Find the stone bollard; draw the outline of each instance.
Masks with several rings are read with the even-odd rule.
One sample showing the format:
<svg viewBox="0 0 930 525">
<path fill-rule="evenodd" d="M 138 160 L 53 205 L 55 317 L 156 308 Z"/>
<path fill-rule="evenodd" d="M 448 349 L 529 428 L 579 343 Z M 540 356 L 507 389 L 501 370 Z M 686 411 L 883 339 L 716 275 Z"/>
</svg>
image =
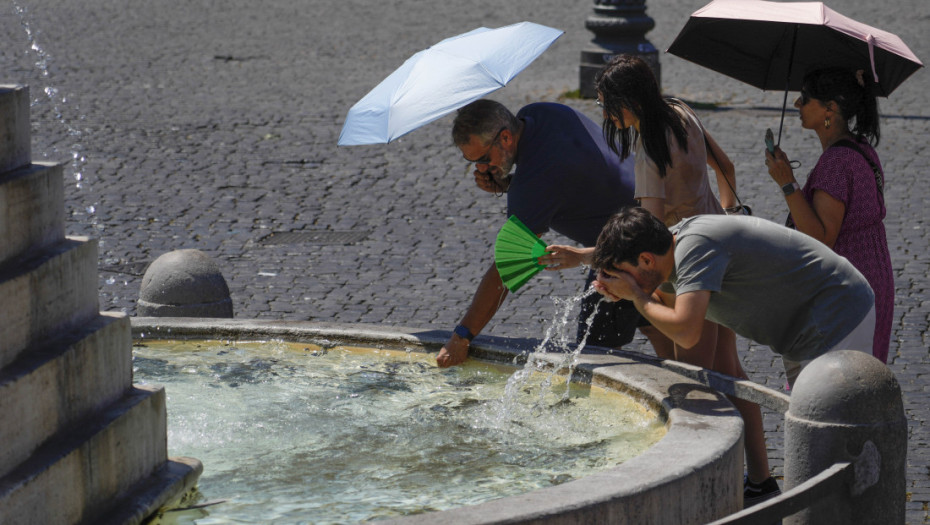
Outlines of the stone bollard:
<svg viewBox="0 0 930 525">
<path fill-rule="evenodd" d="M 806 481 L 837 462 L 855 463 L 855 479 L 843 490 L 784 520 L 784 524 L 839 524 L 904 523 L 906 474 L 907 426 L 899 384 L 886 366 L 870 355 L 862 352 L 843 350 L 829 353 L 813 361 L 801 373 L 792 390 L 789 409 L 785 416 L 785 488 L 790 489 Z"/>
<path fill-rule="evenodd" d="M 204 252 L 194 249 L 185 249 L 165 253 L 150 264 L 143 276 L 137 308 L 137 316 L 170 317 L 233 318 L 233 309 L 229 289 L 217 265 Z"/>
</svg>

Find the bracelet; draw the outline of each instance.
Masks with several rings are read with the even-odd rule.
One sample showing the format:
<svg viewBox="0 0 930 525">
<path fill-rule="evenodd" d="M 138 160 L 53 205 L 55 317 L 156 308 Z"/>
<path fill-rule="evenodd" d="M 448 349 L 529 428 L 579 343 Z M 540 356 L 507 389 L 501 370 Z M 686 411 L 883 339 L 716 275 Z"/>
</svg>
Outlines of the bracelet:
<svg viewBox="0 0 930 525">
<path fill-rule="evenodd" d="M 459 337 L 468 341 L 471 342 L 475 337 L 468 328 L 463 325 L 459 324 L 454 328 L 453 333 Z"/>
</svg>

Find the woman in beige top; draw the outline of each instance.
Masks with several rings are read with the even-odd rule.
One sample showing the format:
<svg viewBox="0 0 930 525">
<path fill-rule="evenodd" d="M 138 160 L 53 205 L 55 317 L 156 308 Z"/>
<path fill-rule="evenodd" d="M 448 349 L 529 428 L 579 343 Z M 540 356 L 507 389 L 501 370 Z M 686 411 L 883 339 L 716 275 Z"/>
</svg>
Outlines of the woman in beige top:
<svg viewBox="0 0 930 525">
<path fill-rule="evenodd" d="M 704 129 L 693 111 L 681 101 L 663 97 L 651 68 L 640 58 L 621 54 L 606 65 L 597 78 L 598 105 L 602 106 L 604 117 L 604 132 L 610 147 L 624 159 L 635 152 L 635 196 L 642 206 L 671 226 L 685 218 L 700 214 L 723 214 L 725 208 L 736 207 L 734 165 L 715 141 Z M 737 377 L 746 378 L 737 355 L 735 334 L 729 329 L 705 320 L 701 341 L 692 348 L 680 348 L 652 326 L 640 326 L 641 332 L 648 337 L 659 357 L 690 363 Z M 748 481 L 754 484 L 777 485 L 770 477 L 760 408 L 755 404 L 733 398 L 746 424 Z M 558 270 L 590 262 L 591 250 L 565 246 L 551 246 L 540 262 Z M 715 196 L 708 177 L 707 165 L 715 170 L 720 199 Z M 755 503 L 748 489 L 744 494 L 747 504 Z M 659 300 L 674 302 L 674 296 L 663 296 Z"/>
</svg>

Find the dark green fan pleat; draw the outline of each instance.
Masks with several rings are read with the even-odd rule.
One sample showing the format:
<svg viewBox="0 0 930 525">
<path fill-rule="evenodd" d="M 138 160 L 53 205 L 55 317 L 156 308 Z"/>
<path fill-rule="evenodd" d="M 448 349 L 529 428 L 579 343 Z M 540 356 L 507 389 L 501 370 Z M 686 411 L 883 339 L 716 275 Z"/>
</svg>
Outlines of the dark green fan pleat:
<svg viewBox="0 0 930 525">
<path fill-rule="evenodd" d="M 504 284 L 512 292 L 518 289 L 537 273 L 545 268 L 539 264 L 536 259 L 545 254 L 546 244 L 527 227 L 515 216 L 511 216 L 499 231 L 495 245 L 495 263 Z"/>
</svg>

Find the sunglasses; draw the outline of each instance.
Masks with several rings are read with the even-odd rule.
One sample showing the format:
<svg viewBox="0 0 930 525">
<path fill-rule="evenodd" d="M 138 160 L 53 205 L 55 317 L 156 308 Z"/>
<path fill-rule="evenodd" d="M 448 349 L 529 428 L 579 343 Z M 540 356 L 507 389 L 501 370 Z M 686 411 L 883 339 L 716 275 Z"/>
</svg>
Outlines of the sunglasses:
<svg viewBox="0 0 930 525">
<path fill-rule="evenodd" d="M 485 154 L 479 158 L 475 160 L 467 159 L 469 158 L 463 156 L 468 162 L 473 163 L 477 165 L 487 165 L 491 163 L 490 154 L 492 149 L 498 140 L 502 132 L 507 129 L 505 125 L 496 133 L 494 137 L 489 144 Z"/>
<path fill-rule="evenodd" d="M 800 95 L 801 105 L 806 105 L 811 99 L 812 98 L 809 92 L 805 89 L 801 89 L 800 91 Z"/>
</svg>

